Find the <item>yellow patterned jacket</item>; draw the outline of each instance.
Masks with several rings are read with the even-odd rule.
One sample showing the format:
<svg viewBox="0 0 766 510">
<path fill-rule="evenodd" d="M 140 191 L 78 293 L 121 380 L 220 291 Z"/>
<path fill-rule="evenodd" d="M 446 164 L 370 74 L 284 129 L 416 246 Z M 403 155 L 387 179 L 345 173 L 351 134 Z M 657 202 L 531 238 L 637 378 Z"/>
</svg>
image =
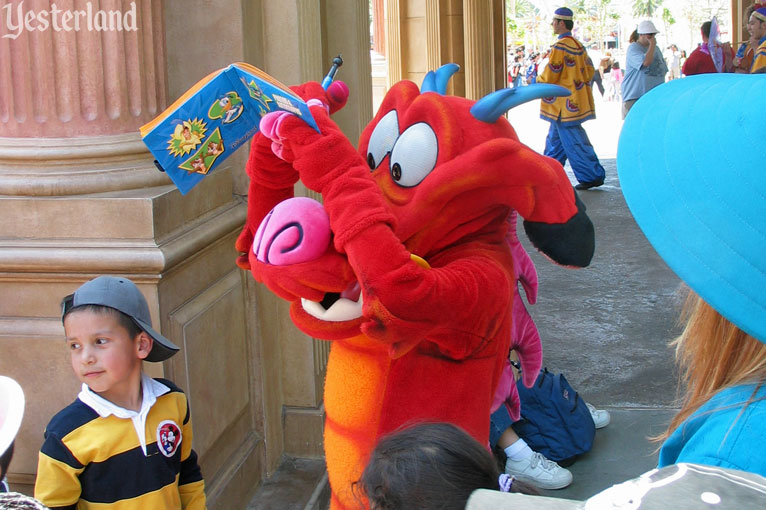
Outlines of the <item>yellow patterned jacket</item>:
<svg viewBox="0 0 766 510">
<path fill-rule="evenodd" d="M 764 72 L 764 68 L 766 68 L 766 37 L 763 37 L 754 53 L 754 59 L 750 71 L 752 73 L 760 72 Z"/>
<path fill-rule="evenodd" d="M 556 43 L 552 46 L 549 60 L 537 82 L 561 85 L 573 93 L 567 97 L 551 97 L 542 99 L 540 115 L 544 120 L 553 121 L 559 120 L 563 123 L 578 123 L 595 118 L 595 109 L 591 85 L 591 81 L 594 75 L 595 69 L 582 44 L 572 37 L 570 32 L 560 35 Z"/>
</svg>

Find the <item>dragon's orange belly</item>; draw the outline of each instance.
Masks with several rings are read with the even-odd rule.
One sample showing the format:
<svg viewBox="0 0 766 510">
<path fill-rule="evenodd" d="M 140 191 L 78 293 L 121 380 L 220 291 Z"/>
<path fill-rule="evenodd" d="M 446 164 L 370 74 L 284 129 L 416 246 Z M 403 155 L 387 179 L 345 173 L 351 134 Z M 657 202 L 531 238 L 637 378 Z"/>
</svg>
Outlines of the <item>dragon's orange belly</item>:
<svg viewBox="0 0 766 510">
<path fill-rule="evenodd" d="M 352 339 L 333 342 L 328 362 L 324 396 L 326 415 L 324 438 L 327 468 L 332 491 L 332 510 L 358 508 L 363 498 L 353 493 L 352 484 L 359 479 L 378 438 L 382 403 L 391 361 L 384 346 L 361 335 Z"/>
</svg>

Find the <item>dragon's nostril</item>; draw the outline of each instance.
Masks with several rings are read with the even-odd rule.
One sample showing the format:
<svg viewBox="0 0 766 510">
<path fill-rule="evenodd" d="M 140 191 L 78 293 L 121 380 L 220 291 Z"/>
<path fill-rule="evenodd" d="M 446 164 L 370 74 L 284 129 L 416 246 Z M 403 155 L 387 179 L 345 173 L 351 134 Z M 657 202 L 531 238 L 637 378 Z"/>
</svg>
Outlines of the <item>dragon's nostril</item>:
<svg viewBox="0 0 766 510">
<path fill-rule="evenodd" d="M 402 176 L 402 172 L 401 167 L 399 163 L 394 163 L 391 170 L 392 177 L 395 181 L 399 181 L 400 180 Z"/>
</svg>

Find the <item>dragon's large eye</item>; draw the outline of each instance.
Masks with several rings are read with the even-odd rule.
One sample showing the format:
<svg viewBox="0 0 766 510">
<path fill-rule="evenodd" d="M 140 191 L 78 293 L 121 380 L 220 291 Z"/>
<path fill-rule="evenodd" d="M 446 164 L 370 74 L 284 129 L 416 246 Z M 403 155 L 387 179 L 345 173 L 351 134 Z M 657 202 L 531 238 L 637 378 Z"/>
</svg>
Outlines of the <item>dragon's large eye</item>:
<svg viewBox="0 0 766 510">
<path fill-rule="evenodd" d="M 368 145 L 367 154 L 367 162 L 372 171 L 377 168 L 388 153 L 390 153 L 399 135 L 398 120 L 396 110 L 392 110 L 382 118 L 372 132 Z"/>
<path fill-rule="evenodd" d="M 430 126 L 424 123 L 417 123 L 405 130 L 396 142 L 392 151 L 390 161 L 390 169 L 393 180 L 399 185 L 405 187 L 412 187 L 418 185 L 434 168 L 438 154 L 438 143 L 436 135 Z"/>
</svg>

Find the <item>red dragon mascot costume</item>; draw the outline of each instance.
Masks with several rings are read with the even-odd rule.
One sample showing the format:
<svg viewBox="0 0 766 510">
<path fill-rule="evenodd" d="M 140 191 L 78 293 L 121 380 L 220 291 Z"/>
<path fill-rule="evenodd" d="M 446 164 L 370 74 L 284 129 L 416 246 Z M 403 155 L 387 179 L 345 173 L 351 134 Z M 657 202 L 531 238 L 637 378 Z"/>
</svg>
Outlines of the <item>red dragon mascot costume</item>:
<svg viewBox="0 0 766 510">
<path fill-rule="evenodd" d="M 363 131 L 356 150 L 328 115 L 344 104 L 349 90 L 338 81 L 325 91 L 315 82 L 293 88 L 310 104 L 319 132 L 287 112 L 273 112 L 263 118 L 246 168 L 251 179 L 247 223 L 236 244 L 243 254 L 237 262 L 291 305 L 291 316 L 297 327 L 312 337 L 332 341 L 324 392 L 326 415 L 324 444 L 334 509 L 358 508 L 359 501 L 352 488 L 380 436 L 418 421 L 447 421 L 458 425 L 484 444 L 488 441 L 490 406 L 510 348 L 516 348 L 531 384 L 539 370 L 542 355 L 538 337 L 532 342 L 511 342 L 512 304 L 518 292 L 513 256 L 505 237 L 517 212 L 524 220 L 524 228 L 532 243 L 552 260 L 566 266 L 587 266 L 594 251 L 593 227 L 560 164 L 523 146 L 503 115 L 509 108 L 531 99 L 568 94 L 567 90 L 548 84 L 498 91 L 477 102 L 443 94 L 457 66 L 452 63 L 426 75 L 421 91 L 413 82 L 401 81 L 388 91 L 375 118 Z M 291 198 L 298 178 L 310 189 L 322 194 L 323 205 L 308 198 Z"/>
</svg>

